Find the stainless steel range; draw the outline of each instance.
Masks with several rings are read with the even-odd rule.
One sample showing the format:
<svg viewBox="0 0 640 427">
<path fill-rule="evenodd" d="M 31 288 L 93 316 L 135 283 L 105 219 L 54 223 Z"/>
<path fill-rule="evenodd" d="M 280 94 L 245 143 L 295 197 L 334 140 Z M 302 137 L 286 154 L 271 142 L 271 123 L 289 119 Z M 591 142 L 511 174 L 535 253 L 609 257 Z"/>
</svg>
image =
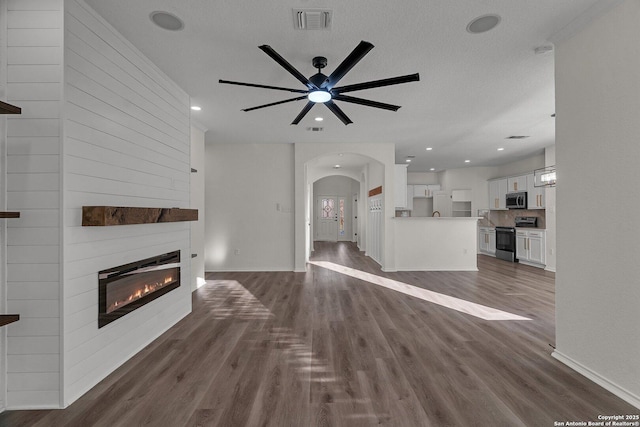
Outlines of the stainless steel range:
<svg viewBox="0 0 640 427">
<path fill-rule="evenodd" d="M 516 231 L 514 227 L 496 227 L 496 257 L 511 262 L 518 262 L 516 255 Z"/>
</svg>

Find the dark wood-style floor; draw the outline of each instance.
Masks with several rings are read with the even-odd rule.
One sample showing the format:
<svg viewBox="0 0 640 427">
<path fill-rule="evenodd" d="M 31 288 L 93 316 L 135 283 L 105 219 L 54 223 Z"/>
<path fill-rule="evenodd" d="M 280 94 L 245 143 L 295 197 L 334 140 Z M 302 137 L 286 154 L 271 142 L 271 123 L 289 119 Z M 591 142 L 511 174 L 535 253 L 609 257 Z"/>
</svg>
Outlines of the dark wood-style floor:
<svg viewBox="0 0 640 427">
<path fill-rule="evenodd" d="M 299 427 L 314 426 L 553 426 L 555 421 L 596 421 L 599 414 L 635 414 L 639 411 L 550 357 L 554 339 L 554 274 L 538 269 L 479 255 L 479 272 L 382 273 L 377 265 L 349 243 L 316 243 L 314 259 L 328 261 L 531 318 L 527 321 L 487 321 L 313 265 L 308 272 L 226 273 L 208 274 L 208 279 L 217 281 L 194 292 L 193 312 L 65 410 L 11 411 L 0 414 L 1 426 L 285 426 Z"/>
</svg>

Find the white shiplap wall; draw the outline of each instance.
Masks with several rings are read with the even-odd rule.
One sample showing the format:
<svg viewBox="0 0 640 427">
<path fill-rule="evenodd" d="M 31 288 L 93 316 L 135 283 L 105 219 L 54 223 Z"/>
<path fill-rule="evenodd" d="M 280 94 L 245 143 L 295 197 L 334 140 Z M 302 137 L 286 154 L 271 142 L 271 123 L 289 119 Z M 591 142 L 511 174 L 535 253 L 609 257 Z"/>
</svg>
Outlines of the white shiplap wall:
<svg viewBox="0 0 640 427">
<path fill-rule="evenodd" d="M 58 407 L 60 403 L 60 221 L 60 107 L 62 88 L 62 0 L 6 0 L 7 42 L 7 102 L 22 107 L 22 115 L 7 118 L 7 209 L 21 211 L 21 218 L 7 223 L 7 312 L 20 313 L 21 321 L 7 326 L 7 408 L 35 408 Z"/>
<path fill-rule="evenodd" d="M 189 208 L 190 202 L 190 134 L 189 97 L 82 1 L 65 0 L 64 63 L 64 131 L 63 154 L 64 188 L 64 345 L 64 406 L 68 405 L 156 337 L 189 313 L 191 308 L 190 259 L 190 223 L 136 225 L 116 227 L 81 227 L 81 206 L 100 205 Z M 97 329 L 98 289 L 97 271 L 177 249 L 181 249 L 181 287 L 101 329 Z"/>
<path fill-rule="evenodd" d="M 6 3 L 0 0 L 0 99 L 6 99 L 6 54 L 7 50 L 6 43 L 6 35 L 7 31 L 6 24 Z M 6 220 L 0 221 L 0 313 L 6 313 Z M 5 210 L 6 206 L 6 117 L 0 117 L 0 209 Z M 0 411 L 5 410 L 6 392 L 6 328 L 0 328 Z"/>
</svg>

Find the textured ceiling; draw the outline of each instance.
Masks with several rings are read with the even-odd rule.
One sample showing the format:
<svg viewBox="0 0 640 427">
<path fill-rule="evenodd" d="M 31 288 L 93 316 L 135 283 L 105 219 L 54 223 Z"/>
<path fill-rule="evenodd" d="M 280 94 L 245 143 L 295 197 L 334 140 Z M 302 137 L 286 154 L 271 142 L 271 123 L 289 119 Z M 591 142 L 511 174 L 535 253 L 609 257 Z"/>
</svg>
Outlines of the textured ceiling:
<svg viewBox="0 0 640 427">
<path fill-rule="evenodd" d="M 420 0 L 394 1 L 371 0 L 229 1 L 193 0 L 181 2 L 165 0 L 85 0 L 91 6 L 188 93 L 203 110 L 192 114 L 207 130 L 207 143 L 380 142 L 396 143 L 396 163 L 402 163 L 408 155 L 415 156 L 408 171 L 424 171 L 473 166 L 499 165 L 538 153 L 554 142 L 554 95 L 553 52 L 535 55 L 535 47 L 552 44 L 548 40 L 596 2 L 592 0 Z M 305 100 L 248 112 L 241 109 L 294 97 L 287 92 L 218 84 L 218 79 L 223 79 L 304 89 L 303 85 L 256 47 L 267 43 L 307 77 L 317 72 L 310 63 L 314 56 L 328 57 L 327 75 L 363 40 L 369 41 L 376 47 L 341 80 L 342 85 L 420 72 L 420 82 L 348 93 L 355 96 L 403 106 L 396 112 L 343 103 L 338 104 L 354 123 L 345 127 L 324 105 L 316 105 L 297 127 L 289 125 L 305 104 Z M 292 9 L 332 9 L 333 21 L 331 30 L 302 31 L 294 29 Z M 149 18 L 151 11 L 169 11 L 184 20 L 185 30 L 174 32 L 157 28 Z M 483 34 L 470 34 L 464 29 L 473 18 L 490 13 L 502 16 L 497 28 Z M 526 135 L 530 138 L 515 140 L 504 139 L 512 135 Z M 323 132 L 307 131 L 311 126 L 323 126 Z M 313 120 L 319 115 L 326 119 L 319 124 Z"/>
</svg>

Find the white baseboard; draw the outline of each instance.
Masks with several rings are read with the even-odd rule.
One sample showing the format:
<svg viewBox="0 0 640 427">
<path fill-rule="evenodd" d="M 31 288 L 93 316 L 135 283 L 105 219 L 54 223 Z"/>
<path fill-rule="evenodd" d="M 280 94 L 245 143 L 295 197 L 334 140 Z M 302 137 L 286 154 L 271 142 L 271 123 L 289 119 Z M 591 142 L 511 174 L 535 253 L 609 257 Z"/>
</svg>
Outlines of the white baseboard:
<svg viewBox="0 0 640 427">
<path fill-rule="evenodd" d="M 553 357 L 587 378 L 639 409 L 640 409 L 640 397 L 623 388 L 578 362 L 556 350 L 552 354 Z"/>
<path fill-rule="evenodd" d="M 7 411 L 24 410 L 53 410 L 66 409 L 60 405 L 12 405 L 6 408 L 1 412 Z"/>
</svg>

